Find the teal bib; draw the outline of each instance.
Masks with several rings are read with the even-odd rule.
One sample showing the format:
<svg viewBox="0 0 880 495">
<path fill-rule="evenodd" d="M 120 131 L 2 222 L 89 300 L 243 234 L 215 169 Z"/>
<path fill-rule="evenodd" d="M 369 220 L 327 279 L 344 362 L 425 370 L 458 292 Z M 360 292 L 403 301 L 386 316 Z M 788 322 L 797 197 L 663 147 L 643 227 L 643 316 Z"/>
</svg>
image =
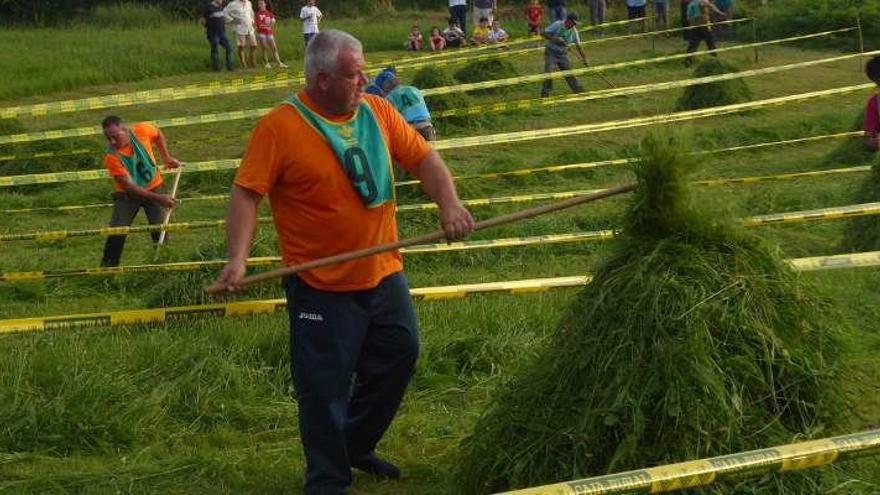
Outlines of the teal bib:
<svg viewBox="0 0 880 495">
<path fill-rule="evenodd" d="M 129 136 L 133 151 L 132 156 L 125 156 L 112 146 L 108 146 L 108 153 L 114 155 L 122 162 L 133 182 L 142 188 L 146 188 L 156 175 L 156 167 L 155 163 L 146 150 L 133 133 L 129 130 Z"/>
<path fill-rule="evenodd" d="M 374 208 L 394 199 L 393 179 L 389 151 L 372 109 L 364 102 L 359 105 L 351 119 L 341 123 L 332 122 L 313 112 L 295 95 L 285 102 L 294 107 L 306 121 L 329 143 L 352 186 L 361 198 L 367 208 Z"/>
</svg>

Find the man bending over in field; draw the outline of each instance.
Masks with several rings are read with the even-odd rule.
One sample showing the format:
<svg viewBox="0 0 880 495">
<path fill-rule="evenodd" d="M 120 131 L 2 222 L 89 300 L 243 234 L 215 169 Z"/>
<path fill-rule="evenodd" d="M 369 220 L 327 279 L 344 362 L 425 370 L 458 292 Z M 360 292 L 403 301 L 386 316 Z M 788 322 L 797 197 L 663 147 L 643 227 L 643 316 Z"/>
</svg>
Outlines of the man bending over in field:
<svg viewBox="0 0 880 495">
<path fill-rule="evenodd" d="M 165 138 L 160 129 L 152 124 L 145 122 L 135 124 L 129 128 L 117 116 L 107 116 L 102 123 L 103 132 L 109 143 L 104 159 L 104 163 L 114 181 L 113 208 L 110 223 L 111 227 L 130 226 L 142 207 L 151 225 L 162 224 L 164 208 L 173 208 L 175 202 L 171 197 L 164 193 L 163 180 L 156 163 L 153 147 L 155 143 L 167 168 L 177 168 L 182 164 L 169 154 Z M 118 266 L 126 239 L 126 235 L 115 235 L 107 237 L 102 259 L 101 266 Z M 154 242 L 158 242 L 160 232 L 151 232 Z"/>
<path fill-rule="evenodd" d="M 880 100 L 880 95 L 876 91 L 869 99 L 865 109 L 864 128 L 864 143 L 867 150 L 875 152 L 880 148 Z M 865 67 L 865 72 L 869 79 L 878 85 L 878 91 L 880 91 L 880 55 L 870 58 Z"/>
<path fill-rule="evenodd" d="M 570 12 L 564 20 L 555 21 L 546 28 L 542 35 L 547 41 L 545 48 L 545 72 L 549 74 L 557 67 L 563 71 L 572 69 L 568 55 L 568 45 L 574 45 L 581 60 L 585 66 L 589 65 L 586 55 L 580 45 L 580 38 L 577 30 L 578 16 L 575 12 Z M 579 93 L 583 91 L 580 81 L 575 76 L 564 76 L 572 92 Z M 553 81 L 549 76 L 543 83 L 541 91 L 541 97 L 548 97 L 552 89 Z"/>
</svg>

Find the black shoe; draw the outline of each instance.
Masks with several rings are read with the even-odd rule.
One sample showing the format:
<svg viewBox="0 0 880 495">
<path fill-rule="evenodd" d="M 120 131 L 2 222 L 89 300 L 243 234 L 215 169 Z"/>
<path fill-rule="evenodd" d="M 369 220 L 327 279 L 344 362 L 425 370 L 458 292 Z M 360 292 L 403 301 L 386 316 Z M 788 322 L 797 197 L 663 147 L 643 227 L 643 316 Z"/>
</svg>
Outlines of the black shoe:
<svg viewBox="0 0 880 495">
<path fill-rule="evenodd" d="M 351 465 L 357 469 L 379 478 L 393 480 L 401 478 L 401 470 L 389 462 L 382 459 L 372 453 L 364 457 L 356 460 L 352 460 Z"/>
</svg>

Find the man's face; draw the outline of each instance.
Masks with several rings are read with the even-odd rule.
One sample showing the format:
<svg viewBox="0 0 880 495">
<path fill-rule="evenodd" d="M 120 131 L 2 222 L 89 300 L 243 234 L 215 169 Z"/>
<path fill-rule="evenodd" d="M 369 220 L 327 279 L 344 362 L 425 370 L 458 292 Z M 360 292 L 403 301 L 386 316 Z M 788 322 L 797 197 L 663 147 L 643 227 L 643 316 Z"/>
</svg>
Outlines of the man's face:
<svg viewBox="0 0 880 495">
<path fill-rule="evenodd" d="M 321 76 L 323 89 L 333 107 L 329 109 L 335 113 L 342 114 L 353 112 L 363 100 L 364 87 L 369 81 L 364 71 L 365 63 L 362 51 L 350 48 L 340 50 L 337 61 L 337 66 L 335 72 Z"/>
<path fill-rule="evenodd" d="M 564 25 L 566 29 L 570 29 L 577 24 L 573 21 L 568 19 L 566 19 L 564 23 Z"/>
<path fill-rule="evenodd" d="M 104 134 L 110 144 L 117 149 L 121 148 L 129 144 L 130 140 L 128 130 L 124 125 L 120 124 L 119 125 L 111 124 L 111 125 L 103 129 Z"/>
</svg>

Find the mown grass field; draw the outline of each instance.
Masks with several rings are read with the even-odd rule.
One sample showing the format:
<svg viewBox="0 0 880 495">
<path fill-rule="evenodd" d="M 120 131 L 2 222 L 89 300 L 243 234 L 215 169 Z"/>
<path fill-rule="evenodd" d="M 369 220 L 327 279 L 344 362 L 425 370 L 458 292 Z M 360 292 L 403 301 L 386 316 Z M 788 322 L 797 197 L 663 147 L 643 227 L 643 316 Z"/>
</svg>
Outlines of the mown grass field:
<svg viewBox="0 0 880 495">
<path fill-rule="evenodd" d="M 296 493 L 302 484 L 303 464 L 288 368 L 286 313 L 256 317 L 187 319 L 163 325 L 67 330 L 2 336 L 0 342 L 0 492 Z M 458 441 L 467 435 L 494 387 L 532 357 L 578 290 L 560 289 L 538 294 L 471 296 L 465 299 L 417 303 L 423 344 L 419 367 L 400 414 L 379 450 L 402 468 L 406 477 L 401 483 L 380 483 L 356 475 L 356 493 L 447 493 Z M 0 53 L 0 107 L 255 76 L 263 70 L 217 74 L 207 71 L 207 47 L 200 26 L 173 24 L 135 29 L 2 30 L 0 44 L 8 47 L 11 39 L 31 40 L 24 51 Z M 646 133 L 669 127 L 696 151 L 855 130 L 868 92 L 684 123 L 508 144 L 448 150 L 441 153 L 456 176 L 632 156 Z M 137 274 L 105 278 L 72 278 L 36 282 L 0 283 L 0 319 L 210 303 L 200 289 L 216 275 L 216 270 L 194 272 Z M 880 422 L 880 269 L 866 268 L 803 274 L 820 293 L 834 301 L 853 329 L 843 340 L 848 392 L 853 404 L 848 429 L 825 434 L 849 433 Z M 571 244 L 408 255 L 405 262 L 412 287 L 587 274 L 603 255 L 602 243 Z M 697 189 L 707 207 L 734 217 L 872 202 L 860 193 L 868 174 L 853 174 Z M 463 122 L 439 124 L 441 139 L 614 120 L 674 111 L 680 89 L 619 98 L 485 115 Z M 758 176 L 872 164 L 875 156 L 862 152 L 858 139 L 847 138 L 705 156 L 695 179 Z M 290 93 L 290 88 L 0 122 L 4 134 L 94 125 L 111 110 L 129 122 L 271 106 Z M 464 199 L 601 188 L 631 179 L 626 167 L 614 166 L 572 172 L 458 181 Z M 2 245 L 0 272 L 97 267 L 104 238 L 89 237 L 55 242 L 10 242 Z M 166 128 L 173 154 L 186 162 L 240 157 L 254 120 Z M 474 240 L 606 229 L 619 225 L 624 198 L 617 199 L 476 234 Z M 864 82 L 860 62 L 847 61 L 747 79 L 755 100 Z M 399 47 L 411 24 L 442 25 L 442 11 L 354 20 L 327 18 L 323 26 L 344 28 L 364 39 L 368 61 L 404 56 Z M 844 220 L 759 228 L 760 234 L 786 257 L 842 254 L 849 223 Z M 0 161 L 0 175 L 101 168 L 102 140 L 97 137 L 0 147 L 0 155 L 24 155 L 42 150 L 94 149 L 93 153 L 55 158 Z M 108 202 L 112 188 L 107 180 L 2 189 L 0 210 Z M 0 234 L 102 227 L 109 221 L 110 208 L 0 215 Z M 722 57 L 745 70 L 833 56 L 842 52 L 815 43 L 764 46 L 756 64 L 752 50 L 730 51 Z M 680 37 L 586 44 L 593 64 L 640 59 L 684 50 Z M 221 229 L 173 233 L 161 262 L 220 259 L 225 254 Z M 878 463 L 867 461 L 828 469 L 828 490 L 842 482 L 835 493 L 878 493 L 880 486 Z M 606 73 L 619 86 L 685 78 L 690 75 L 678 61 Z M 183 175 L 180 197 L 228 193 L 233 171 Z M 226 211 L 224 201 L 185 202 L 173 215 L 177 222 L 221 219 Z M 401 235 L 410 236 L 438 228 L 435 212 L 400 212 Z M 537 83 L 471 96 L 472 104 L 538 97 Z M 154 251 L 146 235 L 131 235 L 123 258 L 124 264 L 152 263 Z M 285 60 L 300 58 L 299 31 L 289 19 L 282 23 L 280 42 Z M 272 225 L 260 226 L 254 255 L 277 254 Z M 512 59 L 521 75 L 540 72 L 544 64 L 539 53 Z M 533 203 L 473 207 L 474 216 L 483 220 Z M 248 299 L 282 297 L 278 285 L 265 284 L 246 293 Z M 399 189 L 400 204 L 426 202 L 415 187 Z M 581 79 L 588 89 L 605 88 L 603 80 L 590 75 Z M 567 92 L 564 82 L 556 80 L 554 95 Z M 521 34 L 521 22 L 513 21 L 511 31 Z"/>
</svg>

